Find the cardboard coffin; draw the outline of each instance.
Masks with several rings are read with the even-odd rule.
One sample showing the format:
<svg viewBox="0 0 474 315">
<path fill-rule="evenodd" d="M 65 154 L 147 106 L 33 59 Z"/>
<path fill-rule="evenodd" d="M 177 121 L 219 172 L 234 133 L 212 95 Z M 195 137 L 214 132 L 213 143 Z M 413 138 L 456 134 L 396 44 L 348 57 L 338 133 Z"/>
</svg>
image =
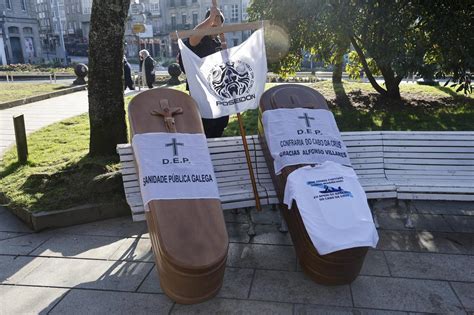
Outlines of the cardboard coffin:
<svg viewBox="0 0 474 315">
<path fill-rule="evenodd" d="M 351 283 L 358 275 L 362 266 L 368 247 L 360 247 L 343 250 L 324 255 L 320 255 L 312 243 L 307 233 L 300 214 L 295 202 L 290 210 L 283 202 L 284 191 L 286 183 L 286 179 L 291 172 L 305 165 L 290 166 L 283 169 L 280 175 L 275 175 L 272 157 L 267 146 L 262 121 L 262 115 L 264 111 L 282 108 L 304 108 L 329 110 L 326 101 L 322 95 L 313 89 L 302 85 L 292 84 L 282 84 L 274 87 L 266 91 L 261 97 L 259 107 L 259 136 L 266 162 L 270 172 L 279 199 L 281 212 L 286 222 L 296 250 L 297 255 L 303 271 L 317 283 L 328 285 L 337 285 Z"/>
<path fill-rule="evenodd" d="M 180 200 L 154 200 L 149 203 L 150 212 L 146 212 L 146 219 L 160 280 L 161 287 L 166 294 L 175 301 L 182 304 L 189 304 L 202 302 L 216 295 L 222 285 L 228 249 L 228 236 L 219 199 L 184 199 Z M 197 105 L 193 99 L 185 93 L 171 89 L 160 88 L 147 91 L 138 95 L 130 102 L 128 115 L 131 129 L 131 137 L 137 134 L 157 132 L 169 132 L 163 117 L 155 114 L 166 104 L 174 112 L 178 106 L 182 110 L 172 115 L 176 131 L 180 133 L 204 133 Z"/>
</svg>

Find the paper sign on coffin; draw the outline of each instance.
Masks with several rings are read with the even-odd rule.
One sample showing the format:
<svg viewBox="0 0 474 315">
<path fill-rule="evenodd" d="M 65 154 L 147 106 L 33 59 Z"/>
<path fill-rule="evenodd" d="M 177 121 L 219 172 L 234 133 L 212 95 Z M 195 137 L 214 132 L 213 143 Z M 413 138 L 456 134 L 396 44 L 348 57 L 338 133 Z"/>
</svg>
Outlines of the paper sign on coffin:
<svg viewBox="0 0 474 315">
<path fill-rule="evenodd" d="M 267 65 L 263 29 L 259 29 L 240 45 L 215 53 L 203 58 L 197 57 L 179 38 L 178 43 L 186 73 L 191 96 L 197 102 L 202 118 L 216 118 L 242 112 L 248 109 L 255 109 L 264 90 L 267 72 Z"/>
</svg>

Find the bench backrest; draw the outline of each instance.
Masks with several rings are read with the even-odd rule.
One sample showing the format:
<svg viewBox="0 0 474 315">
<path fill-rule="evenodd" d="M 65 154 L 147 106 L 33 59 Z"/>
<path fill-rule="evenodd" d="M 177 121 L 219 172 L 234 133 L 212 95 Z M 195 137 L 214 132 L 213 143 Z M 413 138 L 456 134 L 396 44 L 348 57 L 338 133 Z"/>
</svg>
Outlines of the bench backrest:
<svg viewBox="0 0 474 315">
<path fill-rule="evenodd" d="M 254 204 L 250 178 L 241 137 L 224 137 L 226 138 L 208 139 L 208 145 L 218 184 L 222 202 L 223 208 L 228 209 L 250 206 Z M 360 178 L 384 178 L 383 166 L 382 137 L 381 132 L 349 132 L 342 134 L 343 141 L 347 146 L 352 165 Z M 141 220 L 143 216 L 143 206 L 139 190 L 139 184 L 134 162 L 133 152 L 130 144 L 121 144 L 116 148 L 120 156 L 122 174 L 126 197 L 134 215 L 134 220 Z M 263 154 L 257 135 L 247 136 L 248 146 L 262 204 L 273 204 L 278 203 L 275 190 Z"/>
<path fill-rule="evenodd" d="M 434 180 L 439 179 L 445 179 L 448 174 L 450 179 L 469 180 L 473 180 L 474 176 L 474 132 L 408 132 L 384 131 L 383 134 L 384 169 L 388 179 L 430 179 Z"/>
</svg>

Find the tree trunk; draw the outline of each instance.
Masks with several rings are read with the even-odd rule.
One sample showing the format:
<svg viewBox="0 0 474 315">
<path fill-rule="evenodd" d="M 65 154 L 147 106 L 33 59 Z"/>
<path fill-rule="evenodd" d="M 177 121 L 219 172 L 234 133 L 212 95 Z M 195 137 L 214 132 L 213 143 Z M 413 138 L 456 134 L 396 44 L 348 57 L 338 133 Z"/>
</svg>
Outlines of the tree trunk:
<svg viewBox="0 0 474 315">
<path fill-rule="evenodd" d="M 116 144 L 127 142 L 127 133 L 125 119 L 124 101 L 123 62 L 123 42 L 125 27 L 125 20 L 127 16 L 130 0 L 94 0 L 92 5 L 91 24 L 89 36 L 89 80 L 88 84 L 89 96 L 90 140 L 89 152 L 91 156 L 102 156 L 116 154 Z"/>
<path fill-rule="evenodd" d="M 375 90 L 381 94 L 385 96 L 388 92 L 380 86 L 376 81 L 371 72 L 368 65 L 364 54 L 362 50 L 358 44 L 354 36 L 350 36 L 350 39 L 352 44 L 360 59 L 364 69 L 366 75 L 369 81 Z"/>
<path fill-rule="evenodd" d="M 393 99 L 400 100 L 401 98 L 399 87 L 399 84 L 401 80 L 400 81 L 398 77 L 395 77 L 395 74 L 390 66 L 391 65 L 383 66 L 381 67 L 379 64 L 380 71 L 381 71 L 385 81 L 386 89 L 386 96 Z"/>
<path fill-rule="evenodd" d="M 345 50 L 346 49 L 339 48 L 338 49 L 335 53 L 333 73 L 332 74 L 332 79 L 333 83 L 339 84 L 342 83 L 343 62 L 343 58 Z"/>
</svg>

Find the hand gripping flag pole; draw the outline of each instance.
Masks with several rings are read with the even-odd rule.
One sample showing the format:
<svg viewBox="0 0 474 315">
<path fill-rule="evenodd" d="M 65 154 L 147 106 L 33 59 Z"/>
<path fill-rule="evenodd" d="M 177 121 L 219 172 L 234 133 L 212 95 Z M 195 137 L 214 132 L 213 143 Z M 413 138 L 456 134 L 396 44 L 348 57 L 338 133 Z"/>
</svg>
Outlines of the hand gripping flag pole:
<svg viewBox="0 0 474 315">
<path fill-rule="evenodd" d="M 183 31 L 178 31 L 170 33 L 171 39 L 185 38 L 196 35 L 202 36 L 213 35 L 220 35 L 222 49 L 221 54 L 227 54 L 227 44 L 225 40 L 224 33 L 248 30 L 255 30 L 260 28 L 265 24 L 260 21 L 258 22 L 245 23 L 228 25 L 219 27 L 215 27 L 207 29 L 202 29 Z M 255 200 L 257 210 L 261 212 L 261 205 L 257 189 L 257 186 L 252 164 L 244 127 L 243 120 L 239 112 L 236 113 L 239 125 L 242 141 L 244 148 L 248 168 Z M 212 0 L 212 6 L 217 7 L 217 0 Z M 225 59 L 229 59 L 227 55 Z"/>
</svg>

